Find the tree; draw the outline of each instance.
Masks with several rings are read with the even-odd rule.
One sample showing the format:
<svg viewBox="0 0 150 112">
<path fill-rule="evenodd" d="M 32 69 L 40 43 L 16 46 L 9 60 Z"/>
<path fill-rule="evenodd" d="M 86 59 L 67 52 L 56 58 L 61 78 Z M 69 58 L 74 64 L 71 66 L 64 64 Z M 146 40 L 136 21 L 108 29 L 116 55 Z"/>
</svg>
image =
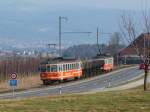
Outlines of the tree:
<svg viewBox="0 0 150 112">
<path fill-rule="evenodd" d="M 123 35 L 123 36 L 130 45 L 132 45 L 132 46 L 135 50 L 137 54 L 140 58 L 144 64 L 145 65 L 144 74 L 145 72 L 144 77 L 144 91 L 148 90 L 147 89 L 147 80 L 148 72 L 149 72 L 148 68 L 150 64 L 150 46 L 149 41 L 150 43 L 149 39 L 147 39 L 146 40 L 145 35 L 149 35 L 148 36 L 150 39 L 150 16 L 144 12 L 143 11 L 142 18 L 143 18 L 142 21 L 143 21 L 142 23 L 143 27 L 142 32 L 146 32 L 142 34 L 144 35 L 143 38 L 143 45 L 145 46 L 140 46 L 138 42 L 139 40 L 137 38 L 140 33 L 139 34 L 138 28 L 135 23 L 135 22 L 132 17 L 133 16 L 127 15 L 122 15 L 121 18 L 122 22 L 121 20 L 121 31 Z M 141 25 L 140 27 L 142 27 Z"/>
<path fill-rule="evenodd" d="M 122 43 L 121 42 L 121 38 L 122 38 L 120 33 L 118 32 L 114 32 L 111 36 L 110 40 L 109 41 L 108 50 L 111 55 L 116 55 L 120 49 L 124 48 L 126 46 Z"/>
<path fill-rule="evenodd" d="M 111 36 L 109 43 L 109 45 L 119 45 L 121 40 L 121 34 L 118 32 L 114 32 Z"/>
</svg>

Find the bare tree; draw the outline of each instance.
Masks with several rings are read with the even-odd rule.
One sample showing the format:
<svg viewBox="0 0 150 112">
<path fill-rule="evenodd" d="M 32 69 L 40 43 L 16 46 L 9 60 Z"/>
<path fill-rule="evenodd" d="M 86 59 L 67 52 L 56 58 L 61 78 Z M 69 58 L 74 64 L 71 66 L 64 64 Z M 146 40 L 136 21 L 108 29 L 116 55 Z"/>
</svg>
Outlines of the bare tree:
<svg viewBox="0 0 150 112">
<path fill-rule="evenodd" d="M 123 36 L 126 40 L 129 44 L 130 42 L 130 47 L 131 47 L 135 50 L 137 54 L 140 58 L 144 64 L 145 66 L 144 73 L 145 71 L 144 80 L 144 91 L 148 90 L 147 89 L 147 80 L 148 72 L 149 72 L 148 68 L 150 64 L 150 47 L 149 40 L 150 40 L 149 38 L 145 38 L 145 36 L 150 37 L 150 16 L 147 16 L 149 15 L 143 12 L 143 20 L 142 18 L 143 23 L 142 23 L 144 28 L 142 32 L 146 32 L 144 33 L 143 34 L 143 46 L 141 46 L 139 45 L 139 41 L 137 37 L 139 36 L 139 32 L 136 30 L 138 29 L 136 25 L 134 20 L 133 20 L 132 16 L 128 15 L 122 15 L 121 18 L 122 22 L 121 20 L 121 31 L 123 35 Z"/>
<path fill-rule="evenodd" d="M 109 45 L 119 45 L 121 41 L 121 36 L 119 32 L 114 32 L 111 36 L 110 40 L 109 41 Z"/>
<path fill-rule="evenodd" d="M 125 45 L 122 41 L 122 38 L 120 33 L 119 32 L 115 32 L 110 35 L 109 44 L 107 47 L 107 50 L 111 55 L 116 56 L 116 55 L 119 51 L 121 49 L 125 47 Z"/>
</svg>

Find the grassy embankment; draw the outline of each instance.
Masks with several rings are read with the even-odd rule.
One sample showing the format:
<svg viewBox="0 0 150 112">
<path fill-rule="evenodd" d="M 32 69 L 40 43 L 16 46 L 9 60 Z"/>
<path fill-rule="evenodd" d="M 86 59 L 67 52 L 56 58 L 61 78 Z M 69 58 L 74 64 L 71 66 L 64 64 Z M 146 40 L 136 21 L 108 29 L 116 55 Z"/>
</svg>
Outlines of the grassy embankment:
<svg viewBox="0 0 150 112">
<path fill-rule="evenodd" d="M 131 90 L 122 91 L 114 92 L 108 92 L 91 94 L 73 95 L 57 96 L 53 96 L 38 98 L 33 98 L 21 100 L 15 100 L 11 101 L 11 100 L 0 101 L 0 112 L 150 112 L 150 91 L 146 92 L 143 91 L 143 87 L 141 85 L 141 87 Z"/>
</svg>

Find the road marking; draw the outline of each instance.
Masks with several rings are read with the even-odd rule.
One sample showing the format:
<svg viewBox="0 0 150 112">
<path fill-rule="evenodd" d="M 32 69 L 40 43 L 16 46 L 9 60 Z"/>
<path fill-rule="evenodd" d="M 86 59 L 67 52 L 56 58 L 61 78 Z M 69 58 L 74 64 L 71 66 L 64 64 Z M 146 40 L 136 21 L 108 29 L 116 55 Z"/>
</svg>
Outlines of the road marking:
<svg viewBox="0 0 150 112">
<path fill-rule="evenodd" d="M 39 95 L 49 95 L 49 93 L 45 93 L 47 92 L 43 93 L 39 93 Z"/>
</svg>

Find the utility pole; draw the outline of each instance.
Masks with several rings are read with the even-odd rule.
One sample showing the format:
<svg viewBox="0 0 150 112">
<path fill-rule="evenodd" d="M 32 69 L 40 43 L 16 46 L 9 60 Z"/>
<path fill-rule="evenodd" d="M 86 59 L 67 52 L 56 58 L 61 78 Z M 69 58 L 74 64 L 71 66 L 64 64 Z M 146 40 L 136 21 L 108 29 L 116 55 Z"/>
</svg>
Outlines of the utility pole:
<svg viewBox="0 0 150 112">
<path fill-rule="evenodd" d="M 59 55 L 61 58 L 62 54 L 62 46 L 61 48 L 62 44 L 62 40 L 61 42 L 62 38 L 62 33 L 65 34 L 73 34 L 71 33 L 78 34 L 89 34 L 93 32 L 62 32 L 62 20 L 66 20 L 67 21 L 68 20 L 67 17 L 63 17 L 59 16 Z"/>
<path fill-rule="evenodd" d="M 97 46 L 99 51 L 99 55 L 101 55 L 101 52 L 99 42 L 99 30 L 97 26 Z"/>
<path fill-rule="evenodd" d="M 62 54 L 61 41 L 61 26 L 62 28 L 61 23 L 62 19 L 66 20 L 67 21 L 68 20 L 67 17 L 63 17 L 59 16 L 59 55 L 61 58 Z"/>
<path fill-rule="evenodd" d="M 100 56 L 102 54 L 99 43 L 99 33 L 101 34 L 102 35 L 109 35 L 113 33 L 100 32 L 99 31 L 99 28 L 97 26 L 97 45 L 99 53 Z"/>
</svg>

